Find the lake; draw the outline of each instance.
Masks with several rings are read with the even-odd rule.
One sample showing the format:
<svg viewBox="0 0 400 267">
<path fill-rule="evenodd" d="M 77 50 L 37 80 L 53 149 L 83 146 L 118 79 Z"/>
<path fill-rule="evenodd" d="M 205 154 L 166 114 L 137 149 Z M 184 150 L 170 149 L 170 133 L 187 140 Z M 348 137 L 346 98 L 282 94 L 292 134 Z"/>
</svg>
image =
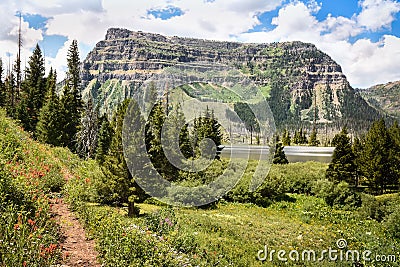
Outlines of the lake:
<svg viewBox="0 0 400 267">
<path fill-rule="evenodd" d="M 284 151 L 290 163 L 291 162 L 298 162 L 313 161 L 329 163 L 331 160 L 332 155 L 335 148 L 333 147 L 320 147 L 298 146 L 284 146 Z M 269 147 L 265 146 L 236 145 L 230 146 L 227 145 L 221 152 L 221 156 L 226 158 L 233 157 L 231 158 L 256 159 L 267 159 L 269 152 Z"/>
</svg>

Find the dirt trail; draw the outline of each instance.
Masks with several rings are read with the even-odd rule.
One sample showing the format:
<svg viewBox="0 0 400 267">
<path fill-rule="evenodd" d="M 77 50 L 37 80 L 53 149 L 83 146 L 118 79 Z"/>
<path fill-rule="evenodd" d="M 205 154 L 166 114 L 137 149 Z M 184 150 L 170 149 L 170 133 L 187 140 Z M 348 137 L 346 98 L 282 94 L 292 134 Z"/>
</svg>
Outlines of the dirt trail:
<svg viewBox="0 0 400 267">
<path fill-rule="evenodd" d="M 95 244 L 94 240 L 88 240 L 83 226 L 69 209 L 67 204 L 63 200 L 62 198 L 55 198 L 51 200 L 51 210 L 60 226 L 62 235 L 61 245 L 63 246 L 63 263 L 62 267 L 100 267 L 101 265 L 97 259 L 98 254 L 95 250 Z"/>
</svg>

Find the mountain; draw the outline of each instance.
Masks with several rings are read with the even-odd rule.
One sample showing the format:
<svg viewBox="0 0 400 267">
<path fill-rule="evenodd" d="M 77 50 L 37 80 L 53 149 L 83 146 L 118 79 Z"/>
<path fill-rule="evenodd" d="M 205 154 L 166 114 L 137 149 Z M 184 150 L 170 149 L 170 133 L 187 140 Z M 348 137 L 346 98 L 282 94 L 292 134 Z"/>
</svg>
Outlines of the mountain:
<svg viewBox="0 0 400 267">
<path fill-rule="evenodd" d="M 394 81 L 396 82 L 391 82 L 384 84 L 376 85 L 371 87 L 367 89 L 358 89 L 358 91 L 363 98 L 372 106 L 379 110 L 381 110 L 394 117 L 400 118 L 400 81 Z"/>
<path fill-rule="evenodd" d="M 366 123 L 379 117 L 379 112 L 367 104 L 349 84 L 339 65 L 326 54 L 319 50 L 312 44 L 297 42 L 254 44 L 247 43 L 214 41 L 199 39 L 163 36 L 158 34 L 131 31 L 124 29 L 112 28 L 107 31 L 105 40 L 98 42 L 82 64 L 82 78 L 84 89 L 83 94 L 87 95 L 90 91 L 103 111 L 113 110 L 117 104 L 127 97 L 131 97 L 143 82 L 166 67 L 172 66 L 178 63 L 203 62 L 223 64 L 238 69 L 245 75 L 251 79 L 261 88 L 263 95 L 267 98 L 278 125 L 285 123 L 313 122 L 315 115 L 317 121 L 321 123 L 341 122 L 345 121 Z"/>
</svg>

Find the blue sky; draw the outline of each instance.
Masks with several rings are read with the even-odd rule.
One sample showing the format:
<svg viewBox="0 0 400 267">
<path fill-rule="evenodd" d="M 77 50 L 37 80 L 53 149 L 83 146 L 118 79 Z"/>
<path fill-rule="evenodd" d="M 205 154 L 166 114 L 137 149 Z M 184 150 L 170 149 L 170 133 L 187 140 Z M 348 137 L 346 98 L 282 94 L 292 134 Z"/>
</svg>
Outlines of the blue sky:
<svg viewBox="0 0 400 267">
<path fill-rule="evenodd" d="M 81 57 L 83 60 L 97 42 L 103 39 L 108 28 L 116 27 L 187 37 L 246 42 L 267 42 L 292 41 L 296 40 L 313 43 L 320 49 L 328 54 L 341 65 L 344 72 L 353 87 L 364 88 L 372 85 L 400 79 L 400 4 L 398 0 L 218 0 L 85 0 L 55 0 L 51 1 L 33 0 L 1 0 L 0 7 L 4 15 L 0 19 L 0 57 L 5 61 L 12 60 L 16 53 L 19 12 L 22 12 L 22 24 L 24 49 L 22 58 L 27 61 L 34 46 L 39 43 L 46 56 L 46 67 L 51 66 L 58 70 L 60 80 L 64 75 L 68 45 L 73 39 L 77 39 L 80 46 Z"/>
</svg>

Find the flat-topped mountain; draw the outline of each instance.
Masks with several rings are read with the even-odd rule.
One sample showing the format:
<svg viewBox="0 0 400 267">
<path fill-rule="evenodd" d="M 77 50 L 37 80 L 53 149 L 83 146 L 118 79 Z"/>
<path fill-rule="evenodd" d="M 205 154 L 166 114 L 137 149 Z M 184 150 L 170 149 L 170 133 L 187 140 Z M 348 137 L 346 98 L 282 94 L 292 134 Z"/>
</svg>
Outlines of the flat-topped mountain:
<svg viewBox="0 0 400 267">
<path fill-rule="evenodd" d="M 375 119 L 379 116 L 378 112 L 367 104 L 349 84 L 339 65 L 326 54 L 319 50 L 312 44 L 297 42 L 291 42 L 256 44 L 214 41 L 199 39 L 163 36 L 158 34 L 131 31 L 124 29 L 113 28 L 108 30 L 104 40 L 97 43 L 82 64 L 82 78 L 85 95 L 90 91 L 103 110 L 111 110 L 124 99 L 133 95 L 143 82 L 166 67 L 172 66 L 177 63 L 202 62 L 224 64 L 238 69 L 258 85 L 267 99 L 278 123 L 285 122 L 313 121 L 315 113 L 318 122 L 357 121 L 367 121 Z"/>
</svg>

